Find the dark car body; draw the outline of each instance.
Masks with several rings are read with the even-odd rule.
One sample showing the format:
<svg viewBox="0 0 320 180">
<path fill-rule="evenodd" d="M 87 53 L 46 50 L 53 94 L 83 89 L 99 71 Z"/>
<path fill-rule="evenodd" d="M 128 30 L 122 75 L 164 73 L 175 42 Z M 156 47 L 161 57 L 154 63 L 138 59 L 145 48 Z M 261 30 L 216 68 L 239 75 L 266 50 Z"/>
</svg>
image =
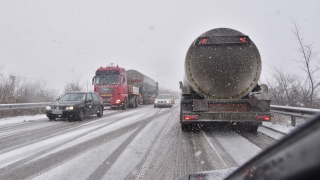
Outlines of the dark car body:
<svg viewBox="0 0 320 180">
<path fill-rule="evenodd" d="M 97 93 L 93 92 L 71 92 L 64 94 L 61 98 L 54 102 L 49 106 L 46 107 L 46 115 L 50 120 L 54 120 L 56 118 L 65 118 L 68 120 L 82 120 L 87 116 L 97 114 L 98 117 L 101 117 L 103 114 L 103 103 L 102 99 Z"/>
</svg>

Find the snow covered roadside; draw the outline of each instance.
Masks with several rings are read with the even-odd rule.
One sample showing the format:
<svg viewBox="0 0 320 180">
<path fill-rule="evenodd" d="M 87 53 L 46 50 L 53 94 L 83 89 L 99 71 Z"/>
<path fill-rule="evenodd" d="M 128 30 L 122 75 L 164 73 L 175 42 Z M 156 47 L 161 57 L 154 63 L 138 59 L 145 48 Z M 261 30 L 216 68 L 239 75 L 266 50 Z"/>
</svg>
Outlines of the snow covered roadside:
<svg viewBox="0 0 320 180">
<path fill-rule="evenodd" d="M 278 124 L 274 124 L 271 122 L 272 123 L 268 122 L 263 122 L 263 126 L 270 127 L 268 128 L 274 129 L 281 132 L 288 134 L 290 132 L 294 129 L 297 128 L 289 125 Z"/>
<path fill-rule="evenodd" d="M 6 118 L 0 119 L 0 126 L 13 124 L 26 122 L 35 121 L 43 121 L 45 119 L 50 120 L 48 119 L 47 118 L 45 114 L 37 114 L 39 115 L 29 116 L 22 116 Z"/>
<path fill-rule="evenodd" d="M 286 134 L 290 133 L 292 130 L 298 127 L 308 120 L 308 118 L 306 118 L 296 117 L 296 125 L 294 128 L 291 124 L 291 116 L 289 115 L 278 114 L 274 114 L 274 117 L 272 117 L 271 122 L 263 122 L 263 126 L 265 126 L 276 130 L 282 132 Z"/>
<path fill-rule="evenodd" d="M 77 131 L 75 131 L 68 133 L 62 134 L 58 136 L 42 141 L 32 144 L 28 145 L 12 151 L 2 154 L 0 158 L 0 168 L 2 168 L 16 162 L 20 160 L 28 157 L 39 152 L 51 147 L 64 141 L 72 138 L 81 134 L 83 134 L 93 129 L 97 128 L 97 126 L 93 126 L 93 127 L 84 128 Z M 103 126 L 103 123 L 102 125 L 99 126 Z"/>
<path fill-rule="evenodd" d="M 4 118 L 0 119 L 0 126 L 9 125 L 13 124 L 29 122 L 42 121 L 49 121 L 49 120 L 45 114 L 36 114 L 38 115 L 26 116 L 22 116 L 12 117 Z M 104 109 L 104 113 L 105 115 L 116 112 L 117 111 L 105 110 Z M 129 110 L 128 112 L 130 112 Z"/>
</svg>

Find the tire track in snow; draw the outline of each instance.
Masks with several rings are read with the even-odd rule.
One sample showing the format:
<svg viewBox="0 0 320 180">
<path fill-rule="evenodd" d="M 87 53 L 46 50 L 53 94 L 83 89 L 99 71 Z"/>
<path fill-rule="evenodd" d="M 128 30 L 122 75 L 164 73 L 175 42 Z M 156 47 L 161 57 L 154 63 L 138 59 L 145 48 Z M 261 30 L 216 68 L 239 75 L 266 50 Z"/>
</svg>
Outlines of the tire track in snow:
<svg viewBox="0 0 320 180">
<path fill-rule="evenodd" d="M 147 154 L 141 159 L 146 161 L 141 161 L 134 169 L 133 171 L 137 171 L 139 168 L 140 170 L 141 171 L 136 173 L 131 171 L 125 179 L 137 179 L 135 180 L 142 179 L 155 179 L 155 173 L 163 164 L 163 162 L 170 162 L 170 159 L 167 159 L 168 155 L 162 158 L 159 154 L 159 147 L 164 140 L 163 140 L 165 136 L 168 132 L 174 133 L 170 127 L 171 125 L 172 127 L 172 123 L 174 120 L 174 114 L 178 112 L 176 107 L 174 107 L 172 112 L 170 113 L 170 117 L 167 121 L 167 122 L 161 129 L 156 136 L 158 138 L 154 140 L 154 142 L 146 153 Z M 171 142 L 170 142 L 166 144 L 168 148 L 162 149 L 161 147 L 161 152 L 164 154 L 171 153 L 167 150 L 173 147 Z M 148 170 L 148 176 L 145 177 L 145 176 Z M 155 156 L 157 156 L 157 160 L 154 159 Z M 171 138 L 171 140 L 175 140 L 173 139 Z M 151 172 L 149 171 L 154 170 Z M 152 162 L 155 161 L 157 162 Z"/>
<path fill-rule="evenodd" d="M 40 129 L 31 131 L 31 129 L 30 128 L 28 133 L 21 133 L 15 136 L 11 136 L 4 139 L 6 141 L 5 142 L 0 139 L 1 144 L 0 147 L 0 154 L 8 152 L 11 150 L 15 149 L 35 143 L 48 139 L 60 134 L 65 133 L 72 132 L 70 131 L 76 130 L 80 127 L 88 125 L 94 125 L 100 123 L 102 119 L 108 118 L 114 115 L 120 114 L 129 111 L 116 111 L 118 112 L 107 113 L 109 114 L 103 116 L 103 118 L 97 118 L 93 119 L 85 121 L 65 123 L 60 123 L 55 126 L 51 126 L 47 127 L 44 129 Z M 143 108 L 142 108 L 137 111 L 129 115 L 132 115 L 143 110 Z M 53 123 L 51 122 L 45 122 L 48 123 Z"/>
<path fill-rule="evenodd" d="M 148 118 L 142 120 L 139 122 L 143 124 L 127 139 L 102 163 L 101 164 L 87 179 L 101 179 L 108 171 L 115 162 L 126 149 L 130 144 L 136 137 L 151 121 L 155 120 L 159 117 L 162 116 L 168 112 L 166 111 L 161 111 L 161 109 L 159 109 L 156 114 Z"/>
<path fill-rule="evenodd" d="M 160 115 L 158 114 L 142 120 L 131 124 L 127 126 L 116 129 L 97 137 L 78 144 L 73 146 L 54 153 L 48 155 L 33 161 L 32 160 L 40 156 L 60 147 L 64 145 L 80 138 L 92 132 L 98 130 L 96 129 L 91 131 L 87 133 L 80 135 L 60 144 L 42 151 L 27 158 L 20 160 L 20 161 L 0 169 L 0 179 L 19 179 L 28 177 L 29 178 L 41 174 L 78 156 L 102 144 L 110 141 L 113 139 L 117 138 L 119 133 L 123 132 L 122 134 L 135 128 L 136 128 L 151 118 L 155 118 Z M 116 120 L 114 123 L 118 122 L 120 120 Z M 122 119 L 128 118 L 127 116 Z M 110 124 L 104 125 L 109 126 Z M 10 169 L 9 172 L 6 170 Z M 165 112 L 160 114 L 167 113 Z"/>
<path fill-rule="evenodd" d="M 268 147 L 275 142 L 276 142 L 276 140 L 264 134 L 260 133 L 257 132 L 257 133 L 238 132 L 236 133 L 238 133 L 242 136 L 247 139 L 251 142 L 257 146 L 262 149 L 264 149 Z"/>
</svg>

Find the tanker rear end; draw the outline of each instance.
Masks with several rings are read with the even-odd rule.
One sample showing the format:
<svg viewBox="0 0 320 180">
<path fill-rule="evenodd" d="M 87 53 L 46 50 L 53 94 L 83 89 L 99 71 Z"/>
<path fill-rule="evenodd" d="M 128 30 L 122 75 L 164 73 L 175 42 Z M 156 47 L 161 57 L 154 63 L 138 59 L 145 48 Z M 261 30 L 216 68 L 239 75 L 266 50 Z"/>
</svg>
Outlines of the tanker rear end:
<svg viewBox="0 0 320 180">
<path fill-rule="evenodd" d="M 187 53 L 185 61 L 185 74 L 183 82 L 179 82 L 182 90 L 180 114 L 180 121 L 182 130 L 189 130 L 198 129 L 205 125 L 220 124 L 226 124 L 242 130 L 251 131 L 255 132 L 262 121 L 270 121 L 270 99 L 266 84 L 259 85 L 258 82 L 261 72 L 261 60 L 259 52 L 252 40 L 246 35 L 236 30 L 225 28 L 217 28 L 209 31 L 199 36 L 191 45 Z"/>
</svg>

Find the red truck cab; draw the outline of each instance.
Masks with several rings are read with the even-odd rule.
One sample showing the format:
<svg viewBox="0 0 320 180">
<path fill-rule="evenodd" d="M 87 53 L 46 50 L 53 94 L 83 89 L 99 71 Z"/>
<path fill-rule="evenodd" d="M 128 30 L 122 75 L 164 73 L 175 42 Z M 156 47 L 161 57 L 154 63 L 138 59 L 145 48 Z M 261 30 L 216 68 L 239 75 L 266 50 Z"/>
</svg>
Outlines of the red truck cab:
<svg viewBox="0 0 320 180">
<path fill-rule="evenodd" d="M 119 66 L 112 63 L 111 64 L 105 67 L 101 67 L 97 69 L 94 77 L 93 78 L 92 83 L 94 86 L 94 92 L 96 92 L 102 97 L 104 106 L 109 106 L 112 108 L 121 107 L 125 110 L 128 104 L 128 89 L 126 71 L 124 68 L 119 67 Z"/>
</svg>

